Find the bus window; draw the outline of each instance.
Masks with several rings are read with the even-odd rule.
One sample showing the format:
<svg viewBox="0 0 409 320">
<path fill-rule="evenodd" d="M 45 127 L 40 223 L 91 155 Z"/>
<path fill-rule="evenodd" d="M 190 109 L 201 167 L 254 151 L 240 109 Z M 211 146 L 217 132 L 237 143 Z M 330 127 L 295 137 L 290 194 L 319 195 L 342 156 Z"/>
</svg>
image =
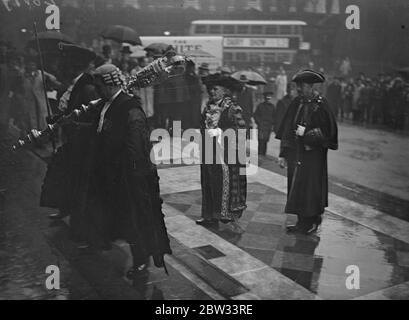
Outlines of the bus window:
<svg viewBox="0 0 409 320">
<path fill-rule="evenodd" d="M 255 63 L 260 63 L 261 61 L 261 53 L 259 52 L 250 52 L 249 55 L 249 61 Z"/>
<path fill-rule="evenodd" d="M 247 52 L 236 52 L 235 55 L 235 60 L 238 61 L 247 61 Z"/>
<path fill-rule="evenodd" d="M 263 34 L 263 26 L 261 25 L 252 25 L 251 28 L 251 34 L 256 35 Z"/>
<path fill-rule="evenodd" d="M 223 34 L 235 34 L 235 26 L 233 25 L 224 25 L 223 28 Z"/>
<path fill-rule="evenodd" d="M 220 34 L 221 32 L 221 25 L 210 25 L 209 29 L 209 33 L 214 34 Z"/>
<path fill-rule="evenodd" d="M 286 62 L 291 62 L 291 54 L 288 52 L 278 52 L 277 55 L 277 62 L 281 63 Z"/>
<path fill-rule="evenodd" d="M 283 35 L 287 35 L 291 34 L 291 27 L 293 26 L 289 25 L 281 25 L 279 29 L 279 34 Z"/>
<path fill-rule="evenodd" d="M 248 34 L 249 32 L 249 26 L 247 25 L 238 25 L 237 30 L 238 28 L 237 33 L 240 34 Z"/>
<path fill-rule="evenodd" d="M 278 33 L 277 26 L 275 25 L 270 25 L 266 26 L 266 34 L 273 35 L 279 34 Z"/>
<path fill-rule="evenodd" d="M 207 32 L 207 26 L 205 25 L 196 25 L 195 29 L 195 33 L 198 34 L 206 34 Z"/>
<path fill-rule="evenodd" d="M 264 55 L 264 62 L 267 63 L 275 63 L 276 61 L 276 53 L 274 52 L 265 52 Z"/>
</svg>

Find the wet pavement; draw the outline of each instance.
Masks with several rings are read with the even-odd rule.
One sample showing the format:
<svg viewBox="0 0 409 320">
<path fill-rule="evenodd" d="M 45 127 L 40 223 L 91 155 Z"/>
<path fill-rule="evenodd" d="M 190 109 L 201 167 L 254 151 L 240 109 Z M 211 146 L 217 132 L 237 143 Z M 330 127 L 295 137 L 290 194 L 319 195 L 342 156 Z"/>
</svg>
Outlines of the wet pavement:
<svg viewBox="0 0 409 320">
<path fill-rule="evenodd" d="M 30 153 L 24 151 L 18 154 L 11 152 L 10 147 L 15 139 L 3 132 L 0 139 L 0 188 L 6 189 L 4 196 L 4 207 L 0 209 L 0 299 L 85 299 L 98 297 L 94 291 L 80 275 L 70 265 L 54 247 L 50 245 L 44 235 L 49 229 L 49 222 L 47 218 L 48 211 L 38 207 L 38 196 L 45 168 L 44 163 Z M 61 289 L 49 291 L 45 286 L 45 281 L 48 275 L 45 271 L 48 265 L 56 265 L 63 271 L 61 275 Z"/>
<path fill-rule="evenodd" d="M 285 225 L 295 221 L 295 216 L 282 214 L 286 197 L 285 172 L 279 168 L 272 157 L 261 158 L 259 173 L 249 178 L 248 193 L 248 207 L 239 223 L 246 230 L 240 236 L 224 225 L 207 229 L 193 223 L 200 215 L 201 196 L 199 166 L 162 165 L 159 170 L 166 222 L 174 255 L 166 257 L 169 275 L 152 265 L 149 270 L 132 281 L 127 280 L 124 275 L 131 262 L 128 246 L 118 241 L 110 251 L 78 250 L 70 240 L 67 220 L 52 224 L 46 216 L 53 211 L 38 206 L 39 193 L 46 168 L 44 159 L 48 156 L 48 150 L 25 151 L 11 153 L 9 147 L 14 138 L 3 134 L 0 139 L 0 191 L 4 190 L 4 207 L 0 209 L 0 299 L 153 299 L 157 300 L 266 299 L 409 299 L 409 244 L 408 201 L 404 198 L 377 190 L 337 176 L 330 180 L 330 206 L 325 214 L 322 228 L 315 236 L 289 235 L 285 233 Z M 47 290 L 45 286 L 45 268 L 51 264 L 59 266 L 61 271 L 61 290 Z M 352 290 L 346 288 L 346 269 L 350 264 L 360 268 L 360 288 Z"/>
<path fill-rule="evenodd" d="M 246 230 L 243 235 L 237 235 L 223 225 L 209 230 L 243 250 L 324 299 L 346 299 L 360 296 L 409 281 L 409 244 L 372 230 L 349 220 L 336 216 L 330 213 L 326 214 L 320 231 L 316 236 L 288 235 L 285 231 L 285 225 L 294 222 L 296 218 L 292 216 L 287 216 L 282 213 L 285 205 L 286 195 L 259 183 L 253 183 L 248 186 L 248 207 L 239 224 Z M 165 202 L 194 220 L 200 218 L 201 190 L 171 194 L 164 197 Z M 348 290 L 345 285 L 346 279 L 346 268 L 350 265 L 359 266 L 361 279 L 361 290 Z"/>
</svg>

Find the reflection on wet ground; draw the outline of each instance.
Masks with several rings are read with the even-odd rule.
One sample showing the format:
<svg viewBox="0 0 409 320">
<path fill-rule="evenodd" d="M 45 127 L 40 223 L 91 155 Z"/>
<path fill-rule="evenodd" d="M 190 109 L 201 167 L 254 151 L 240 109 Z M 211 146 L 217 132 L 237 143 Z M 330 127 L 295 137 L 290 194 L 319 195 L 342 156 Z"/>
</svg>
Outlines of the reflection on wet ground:
<svg viewBox="0 0 409 320">
<path fill-rule="evenodd" d="M 341 217 L 326 213 L 320 232 L 316 236 L 290 235 L 285 233 L 284 225 L 295 221 L 295 216 L 282 214 L 287 196 L 260 183 L 253 183 L 248 185 L 248 208 L 241 220 L 241 225 L 247 231 L 239 236 L 223 225 L 216 229 L 209 229 L 224 239 L 234 244 L 283 274 L 289 278 L 325 299 L 345 299 L 357 297 L 395 285 L 409 280 L 409 245 L 393 238 L 393 235 L 385 235 Z M 201 194 L 200 190 L 165 195 L 164 199 L 166 203 L 181 211 L 194 220 L 200 216 Z M 360 290 L 349 290 L 346 286 L 346 280 L 348 276 L 345 269 L 350 265 L 358 266 L 360 271 Z"/>
</svg>

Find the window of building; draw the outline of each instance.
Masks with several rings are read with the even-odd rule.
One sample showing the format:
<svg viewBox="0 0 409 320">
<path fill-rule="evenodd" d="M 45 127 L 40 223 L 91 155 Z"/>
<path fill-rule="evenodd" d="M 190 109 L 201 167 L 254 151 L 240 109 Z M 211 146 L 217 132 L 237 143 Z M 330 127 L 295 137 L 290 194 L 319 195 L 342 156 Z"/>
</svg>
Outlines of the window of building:
<svg viewBox="0 0 409 320">
<path fill-rule="evenodd" d="M 224 25 L 223 28 L 223 33 L 226 34 L 235 34 L 235 26 L 233 25 Z"/>
<path fill-rule="evenodd" d="M 270 25 L 266 26 L 266 34 L 273 35 L 279 34 L 278 33 L 278 29 L 276 25 Z"/>
<path fill-rule="evenodd" d="M 276 12 L 278 11 L 278 7 L 277 0 L 270 0 L 270 11 L 272 12 Z"/>
<path fill-rule="evenodd" d="M 251 28 L 251 34 L 263 34 L 263 26 L 261 25 L 253 25 L 249 28 Z"/>
<path fill-rule="evenodd" d="M 228 12 L 232 12 L 235 11 L 235 0 L 229 0 L 227 6 L 227 10 Z"/>
<path fill-rule="evenodd" d="M 247 0 L 246 3 L 245 9 L 247 10 L 250 9 L 254 9 L 260 11 L 262 11 L 261 1 L 259 0 Z"/>
<path fill-rule="evenodd" d="M 183 4 L 183 7 L 184 9 L 191 8 L 198 10 L 200 10 L 200 5 L 199 0 L 185 0 Z"/>
<path fill-rule="evenodd" d="M 289 11 L 290 13 L 294 13 L 297 12 L 297 4 L 296 0 L 290 0 Z"/>
<path fill-rule="evenodd" d="M 247 25 L 238 25 L 237 29 L 237 33 L 240 34 L 248 34 L 249 30 L 249 26 Z"/>
<path fill-rule="evenodd" d="M 233 53 L 231 52 L 224 52 L 224 54 L 223 58 L 225 62 L 229 61 L 233 61 Z"/>
<path fill-rule="evenodd" d="M 205 25 L 197 25 L 195 28 L 195 33 L 198 34 L 203 34 L 207 33 L 207 26 Z"/>
<path fill-rule="evenodd" d="M 238 61 L 247 61 L 247 52 L 236 52 L 235 55 L 235 60 Z"/>
</svg>

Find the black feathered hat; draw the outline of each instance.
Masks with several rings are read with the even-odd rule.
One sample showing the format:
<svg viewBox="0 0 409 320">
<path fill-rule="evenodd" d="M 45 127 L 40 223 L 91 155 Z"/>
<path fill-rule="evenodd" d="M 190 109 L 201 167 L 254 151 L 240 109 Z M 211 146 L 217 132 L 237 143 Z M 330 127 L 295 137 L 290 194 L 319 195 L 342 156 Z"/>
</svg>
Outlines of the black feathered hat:
<svg viewBox="0 0 409 320">
<path fill-rule="evenodd" d="M 208 90 L 215 86 L 221 86 L 226 88 L 233 92 L 238 91 L 239 91 L 243 88 L 243 84 L 239 81 L 235 79 L 230 76 L 225 76 L 218 73 L 214 74 L 212 74 L 203 78 L 203 82 L 206 86 Z"/>
<path fill-rule="evenodd" d="M 298 83 L 307 83 L 311 84 L 318 83 L 322 83 L 326 81 L 324 75 L 318 72 L 308 69 L 298 72 L 292 79 L 292 81 Z"/>
</svg>

